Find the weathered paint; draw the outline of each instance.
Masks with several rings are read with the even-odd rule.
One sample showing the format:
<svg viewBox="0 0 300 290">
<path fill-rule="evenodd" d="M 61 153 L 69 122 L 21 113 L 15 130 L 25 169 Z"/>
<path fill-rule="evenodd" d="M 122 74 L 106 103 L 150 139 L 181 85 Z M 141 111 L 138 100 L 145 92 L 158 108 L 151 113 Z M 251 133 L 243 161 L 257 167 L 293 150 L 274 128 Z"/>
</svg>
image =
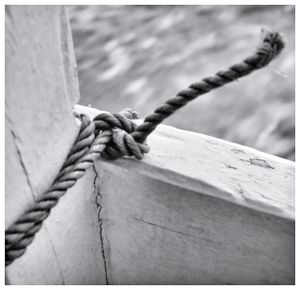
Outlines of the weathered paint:
<svg viewBox="0 0 300 290">
<path fill-rule="evenodd" d="M 293 284 L 295 264 L 294 215 L 294 163 L 247 147 L 214 138 L 161 125 L 148 139 L 151 150 L 142 161 L 126 158 L 113 161 L 99 160 L 96 164 L 98 201 L 101 205 L 102 237 L 108 282 L 112 284 Z M 93 109 L 77 106 L 77 110 L 88 113 L 93 117 L 97 112 Z"/>
<path fill-rule="evenodd" d="M 82 178 L 77 182 L 75 187 L 71 188 L 52 211 L 50 215 L 44 223 L 42 229 L 36 236 L 33 242 L 27 249 L 24 255 L 7 267 L 7 273 L 11 284 L 106 284 L 105 280 L 104 263 L 102 255 L 100 239 L 100 231 L 98 221 L 98 209 L 96 203 L 96 193 L 94 185 L 95 175 L 93 168 L 90 168 Z"/>
<path fill-rule="evenodd" d="M 103 221 L 102 230 L 109 283 L 114 284 L 294 284 L 294 221 L 266 214 L 204 194 L 200 191 L 193 191 L 187 188 L 184 182 L 180 186 L 123 168 L 98 162 L 97 169 L 101 182 L 98 189 L 101 194 L 101 217 Z"/>
<path fill-rule="evenodd" d="M 161 125 L 148 139 L 151 150 L 141 162 L 127 157 L 111 162 L 100 160 L 86 174 L 59 202 L 24 255 L 6 268 L 7 280 L 12 284 L 223 284 L 294 284 L 294 163 L 242 146 L 199 134 L 184 131 Z M 20 6 L 7 9 L 7 25 L 6 158 L 6 226 L 13 222 L 33 200 L 35 195 L 42 194 L 57 173 L 69 150 L 78 131 L 71 108 L 77 99 L 78 91 L 70 34 L 63 8 L 54 6 L 40 7 L 26 7 Z M 97 110 L 76 105 L 77 109 L 92 115 L 98 114 Z"/>
<path fill-rule="evenodd" d="M 34 198 L 44 192 L 50 185 L 61 166 L 77 135 L 79 128 L 72 113 L 72 106 L 79 100 L 79 94 L 73 47 L 69 25 L 65 13 L 64 6 L 6 6 L 6 78 L 5 119 L 6 141 L 5 147 L 6 163 L 6 228 L 10 225 Z"/>
<path fill-rule="evenodd" d="M 36 196 L 43 194 L 59 171 L 78 133 L 79 127 L 73 115 L 72 108 L 79 98 L 79 94 L 76 67 L 70 30 L 64 7 L 60 6 L 6 6 L 6 123 L 5 142 L 6 169 L 5 173 L 6 185 L 6 228 L 15 221 L 34 200 Z M 71 284 L 75 283 L 96 284 L 101 283 L 102 259 L 99 243 L 99 230 L 93 192 L 94 173 L 88 173 L 77 185 L 73 196 L 71 191 L 53 211 L 23 256 L 6 268 L 6 281 L 11 284 Z"/>
<path fill-rule="evenodd" d="M 152 149 L 141 162 L 134 159 L 120 159 L 113 161 L 114 165 L 166 182 L 179 186 L 183 186 L 187 189 L 222 199 L 250 208 L 284 218 L 295 220 L 294 196 L 295 186 L 294 182 L 295 176 L 295 163 L 251 148 L 212 137 L 200 134 L 177 129 L 168 126 L 160 125 L 149 137 L 147 141 Z M 76 105 L 75 109 L 79 112 L 86 113 L 93 117 L 100 112 L 92 108 Z M 138 124 L 143 120 L 136 120 Z"/>
<path fill-rule="evenodd" d="M 148 139 L 151 150 L 142 161 L 126 158 L 112 161 L 99 160 L 86 176 L 75 185 L 59 203 L 45 224 L 52 229 L 51 236 L 55 246 L 63 279 L 68 284 L 85 284 L 88 272 L 90 281 L 101 284 L 294 284 L 294 256 L 295 252 L 294 235 L 294 163 L 242 146 L 214 138 L 161 125 Z M 77 110 L 87 113 L 91 112 L 91 117 L 100 111 L 93 109 L 75 106 Z M 75 242 L 75 246 L 70 248 L 68 241 Z M 70 229 L 64 239 L 60 238 Z"/>
</svg>

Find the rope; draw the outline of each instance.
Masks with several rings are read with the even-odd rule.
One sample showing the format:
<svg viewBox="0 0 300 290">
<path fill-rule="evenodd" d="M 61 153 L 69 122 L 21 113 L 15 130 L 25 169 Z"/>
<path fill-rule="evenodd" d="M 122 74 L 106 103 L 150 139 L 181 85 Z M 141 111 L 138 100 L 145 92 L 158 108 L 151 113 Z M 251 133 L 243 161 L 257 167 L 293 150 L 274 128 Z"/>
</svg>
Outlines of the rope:
<svg viewBox="0 0 300 290">
<path fill-rule="evenodd" d="M 213 76 L 204 78 L 202 81 L 192 84 L 186 89 L 181 91 L 174 97 L 168 100 L 162 105 L 157 108 L 154 112 L 145 118 L 144 123 L 137 127 L 137 128 L 131 135 L 136 142 L 144 142 L 149 134 L 154 131 L 157 126 L 164 120 L 186 104 L 199 96 L 207 93 L 213 90 L 247 75 L 248 75 L 254 71 L 264 67 L 270 63 L 282 50 L 284 47 L 284 43 L 279 33 L 275 32 L 273 33 L 267 32 L 261 44 L 253 55 L 247 58 L 241 62 L 230 67 L 224 71 L 220 71 Z M 121 152 L 118 153 L 111 157 L 117 158 L 120 157 Z"/>
<path fill-rule="evenodd" d="M 165 119 L 171 115 L 180 108 L 197 97 L 247 75 L 267 65 L 281 52 L 284 47 L 283 41 L 279 33 L 274 33 L 268 32 L 254 54 L 238 64 L 231 66 L 227 70 L 218 72 L 214 76 L 205 78 L 200 82 L 192 84 L 186 89 L 182 91 L 159 107 L 151 114 L 147 116 L 142 124 L 137 126 L 132 120 L 137 118 L 137 113 L 128 108 L 118 113 L 102 113 L 95 117 L 91 122 L 86 115 L 76 115 L 81 121 L 81 128 L 71 150 L 58 175 L 49 189 L 41 196 L 36 199 L 34 204 L 12 225 L 5 232 L 5 266 L 9 265 L 17 258 L 24 254 L 27 247 L 33 240 L 36 234 L 40 229 L 44 220 L 48 217 L 52 209 L 66 192 L 70 188 L 74 185 L 79 178 L 83 176 L 85 172 L 100 156 L 109 159 L 114 159 L 123 156 L 133 156 L 138 159 L 142 159 L 144 154 L 149 152 L 149 147 L 145 142 L 148 135 Z"/>
<path fill-rule="evenodd" d="M 98 125 L 97 130 L 102 130 L 95 138 L 95 123 L 90 121 L 86 115 L 75 116 L 81 120 L 81 127 L 78 135 L 68 156 L 61 169 L 59 174 L 54 181 L 49 189 L 41 196 L 36 199 L 34 204 L 11 226 L 5 232 L 5 266 L 9 265 L 17 258 L 24 254 L 27 247 L 32 241 L 35 235 L 40 229 L 44 220 L 48 217 L 52 208 L 56 205 L 58 201 L 66 192 L 70 188 L 74 185 L 79 178 L 83 176 L 85 172 L 100 156 L 100 154 L 112 138 L 113 132 L 106 126 L 105 121 L 103 125 Z M 125 117 L 128 124 L 132 118 L 136 118 L 135 113 L 127 110 L 117 114 L 122 123 Z M 118 121 L 116 116 L 114 122 Z"/>
</svg>

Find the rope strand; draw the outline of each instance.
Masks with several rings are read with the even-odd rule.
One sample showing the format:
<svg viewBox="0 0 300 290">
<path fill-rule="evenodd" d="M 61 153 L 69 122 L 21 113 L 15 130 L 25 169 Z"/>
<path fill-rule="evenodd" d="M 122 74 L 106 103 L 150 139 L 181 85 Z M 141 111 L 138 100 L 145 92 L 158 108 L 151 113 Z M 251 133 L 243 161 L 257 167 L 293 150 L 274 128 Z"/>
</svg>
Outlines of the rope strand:
<svg viewBox="0 0 300 290">
<path fill-rule="evenodd" d="M 199 96 L 207 93 L 226 84 L 234 81 L 268 65 L 282 50 L 284 47 L 284 43 L 279 33 L 275 32 L 267 32 L 261 44 L 253 55 L 241 62 L 232 66 L 227 70 L 218 72 L 214 76 L 205 78 L 200 82 L 192 84 L 186 89 L 181 91 L 174 97 L 170 99 L 160 106 L 151 114 L 146 117 L 143 124 L 142 124 L 131 134 L 136 141 L 140 142 L 144 142 L 149 134 L 151 134 L 160 123 L 179 109 Z"/>
<path fill-rule="evenodd" d="M 34 203 L 18 220 L 5 231 L 5 264 L 6 266 L 10 264 L 17 258 L 23 255 L 28 245 L 30 245 L 36 234 L 40 229 L 44 220 L 48 217 L 52 208 L 56 205 L 58 201 L 66 192 L 70 188 L 74 185 L 79 178 L 83 176 L 86 170 L 99 158 L 101 153 L 111 139 L 112 134 L 112 130 L 102 130 L 95 139 L 95 124 L 89 120 L 88 116 L 80 115 L 81 127 L 78 135 L 70 152 L 57 177 L 49 189 L 41 196 Z M 130 114 L 129 112 L 126 117 L 129 118 Z"/>
</svg>

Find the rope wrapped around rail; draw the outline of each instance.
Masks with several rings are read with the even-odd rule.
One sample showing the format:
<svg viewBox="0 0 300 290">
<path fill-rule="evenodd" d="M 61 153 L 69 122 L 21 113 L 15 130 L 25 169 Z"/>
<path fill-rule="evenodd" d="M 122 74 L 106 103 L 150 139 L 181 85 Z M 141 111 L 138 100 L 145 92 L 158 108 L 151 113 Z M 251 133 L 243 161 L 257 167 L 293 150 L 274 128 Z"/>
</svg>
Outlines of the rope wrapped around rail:
<svg viewBox="0 0 300 290">
<path fill-rule="evenodd" d="M 275 32 L 267 32 L 264 37 L 262 42 L 254 54 L 241 62 L 230 67 L 226 70 L 218 72 L 213 76 L 205 78 L 199 82 L 191 84 L 188 88 L 180 92 L 174 97 L 168 100 L 151 114 L 145 118 L 143 123 L 138 126 L 132 121 L 137 118 L 137 113 L 128 108 L 118 113 L 102 113 L 95 117 L 92 122 L 86 115 L 74 114 L 81 122 L 81 127 L 78 135 L 58 175 L 48 190 L 42 195 L 36 199 L 34 204 L 13 224 L 5 231 L 5 266 L 9 265 L 26 251 L 27 246 L 31 244 L 36 234 L 40 229 L 44 221 L 49 215 L 52 209 L 66 192 L 70 188 L 74 185 L 79 178 L 83 176 L 85 172 L 100 156 L 109 159 L 115 159 L 124 156 L 133 156 L 138 159 L 142 159 L 144 154 L 149 152 L 150 148 L 146 143 L 146 139 L 155 129 L 160 123 L 180 108 L 197 97 L 236 80 L 249 74 L 254 71 L 266 66 L 281 52 L 284 47 L 284 43 L 279 33 Z"/>
</svg>

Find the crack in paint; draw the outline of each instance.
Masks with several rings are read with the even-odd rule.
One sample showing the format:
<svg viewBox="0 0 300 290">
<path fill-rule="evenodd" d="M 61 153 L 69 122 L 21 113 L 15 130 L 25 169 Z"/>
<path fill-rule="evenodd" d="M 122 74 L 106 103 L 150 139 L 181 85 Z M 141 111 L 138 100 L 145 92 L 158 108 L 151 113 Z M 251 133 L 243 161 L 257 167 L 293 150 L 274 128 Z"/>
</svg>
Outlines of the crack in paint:
<svg viewBox="0 0 300 290">
<path fill-rule="evenodd" d="M 151 225 L 152 226 L 158 227 L 172 232 L 180 234 L 186 236 L 192 236 L 193 238 L 193 235 L 189 234 L 179 231 L 175 230 L 165 226 L 160 225 L 147 221 L 146 220 L 135 217 L 133 217 L 133 219 L 139 222 Z"/>
<path fill-rule="evenodd" d="M 18 139 L 19 139 L 11 127 L 10 130 L 13 137 L 13 142 L 14 142 L 18 157 L 20 161 L 20 164 L 24 172 L 26 179 L 27 183 L 29 187 L 34 200 L 35 200 L 35 197 L 33 187 L 30 180 L 28 172 L 26 168 L 25 163 L 22 157 L 21 151 L 18 145 Z"/>
<path fill-rule="evenodd" d="M 59 262 L 58 255 L 55 248 L 54 244 L 51 238 L 51 236 L 49 232 L 45 225 L 44 226 L 46 232 L 47 230 L 49 239 L 50 242 L 50 245 L 52 249 L 55 259 L 58 265 L 59 272 L 61 277 L 62 283 L 62 285 L 65 285 L 65 283 L 63 275 L 62 268 Z"/>
<path fill-rule="evenodd" d="M 237 168 L 233 166 L 229 165 L 226 165 L 227 168 L 233 169 L 237 170 Z"/>
<path fill-rule="evenodd" d="M 265 168 L 275 169 L 274 167 L 269 164 L 266 160 L 258 158 L 250 158 L 250 160 L 242 159 L 240 159 L 241 161 L 248 162 L 252 165 L 253 165 Z"/>
<path fill-rule="evenodd" d="M 245 153 L 244 150 L 236 148 L 233 148 L 229 150 L 233 151 L 231 152 L 238 153 Z"/>
<path fill-rule="evenodd" d="M 179 231 L 165 226 L 156 224 L 145 220 L 140 218 L 134 217 L 131 218 L 134 219 L 136 221 L 143 223 L 160 228 L 164 229 L 165 230 L 169 231 L 186 236 L 189 236 L 193 238 L 200 239 L 210 244 L 216 244 L 220 246 L 222 246 L 222 242 L 216 241 L 213 240 L 208 238 L 204 238 L 200 236 L 198 236 L 191 234 Z"/>
<path fill-rule="evenodd" d="M 101 216 L 102 206 L 103 205 L 99 202 L 102 200 L 102 197 L 99 186 L 97 184 L 97 179 L 101 179 L 100 178 L 94 164 L 93 165 L 93 170 L 95 174 L 94 183 L 93 181 L 94 187 L 94 192 L 96 196 L 95 202 L 97 206 L 98 210 L 98 215 L 99 233 L 100 237 L 101 251 L 103 260 L 105 276 L 106 284 L 109 285 L 108 274 L 107 268 L 107 264 L 105 252 L 103 234 L 103 220 Z"/>
</svg>

